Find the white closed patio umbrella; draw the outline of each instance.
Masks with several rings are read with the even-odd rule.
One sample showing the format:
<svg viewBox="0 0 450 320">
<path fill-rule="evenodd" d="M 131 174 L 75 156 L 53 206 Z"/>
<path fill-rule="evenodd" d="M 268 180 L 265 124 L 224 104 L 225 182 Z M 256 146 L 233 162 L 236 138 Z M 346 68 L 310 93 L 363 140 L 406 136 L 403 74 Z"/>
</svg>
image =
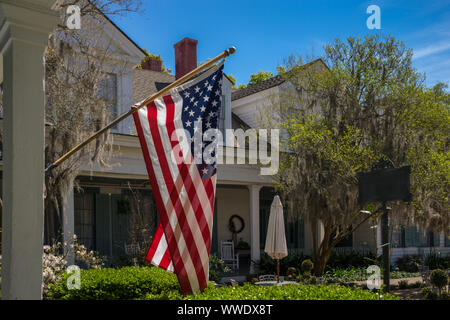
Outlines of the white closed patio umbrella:
<svg viewBox="0 0 450 320">
<path fill-rule="evenodd" d="M 265 245 L 265 251 L 269 256 L 277 261 L 277 281 L 279 284 L 279 260 L 287 256 L 288 254 L 286 242 L 283 209 L 282 204 L 278 195 L 276 195 L 273 201 L 271 206 Z"/>
</svg>

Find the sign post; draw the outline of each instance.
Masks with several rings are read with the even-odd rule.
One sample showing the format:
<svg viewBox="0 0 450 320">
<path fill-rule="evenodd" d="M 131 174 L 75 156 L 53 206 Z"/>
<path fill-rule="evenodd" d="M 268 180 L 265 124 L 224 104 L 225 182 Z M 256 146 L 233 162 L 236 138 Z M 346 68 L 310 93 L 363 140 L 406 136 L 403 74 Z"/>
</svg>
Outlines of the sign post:
<svg viewBox="0 0 450 320">
<path fill-rule="evenodd" d="M 406 166 L 399 168 L 395 168 L 391 160 L 381 159 L 373 165 L 370 172 L 362 172 L 358 173 L 359 189 L 358 201 L 360 205 L 377 202 L 382 202 L 382 207 L 378 210 L 382 210 L 381 223 L 381 229 L 383 264 L 383 282 L 388 293 L 390 289 L 390 254 L 389 227 L 389 209 L 386 204 L 387 201 L 395 201 L 399 200 L 407 202 L 410 202 L 412 198 L 410 191 L 410 176 L 411 166 Z"/>
<path fill-rule="evenodd" d="M 383 202 L 381 210 L 382 210 L 381 223 L 381 232 L 383 263 L 383 282 L 385 286 L 388 293 L 390 289 L 390 251 L 389 230 L 389 216 L 388 209 L 385 202 Z"/>
</svg>

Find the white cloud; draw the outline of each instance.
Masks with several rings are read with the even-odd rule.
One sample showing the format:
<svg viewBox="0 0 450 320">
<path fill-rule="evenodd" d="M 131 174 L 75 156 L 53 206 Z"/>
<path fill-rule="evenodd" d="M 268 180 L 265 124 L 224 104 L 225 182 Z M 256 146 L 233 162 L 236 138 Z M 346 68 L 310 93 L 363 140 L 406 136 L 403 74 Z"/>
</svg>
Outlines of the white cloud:
<svg viewBox="0 0 450 320">
<path fill-rule="evenodd" d="M 446 41 L 445 43 L 434 44 L 414 51 L 413 60 L 418 59 L 431 55 L 445 51 L 450 49 L 450 41 Z"/>
</svg>

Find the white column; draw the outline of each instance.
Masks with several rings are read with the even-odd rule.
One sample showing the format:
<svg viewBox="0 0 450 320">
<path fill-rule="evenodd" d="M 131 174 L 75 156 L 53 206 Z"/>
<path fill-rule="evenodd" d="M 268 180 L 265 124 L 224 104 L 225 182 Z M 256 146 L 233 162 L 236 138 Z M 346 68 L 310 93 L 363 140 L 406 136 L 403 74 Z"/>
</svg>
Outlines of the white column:
<svg viewBox="0 0 450 320">
<path fill-rule="evenodd" d="M 255 269 L 254 262 L 260 259 L 260 215 L 259 196 L 259 192 L 262 186 L 258 185 L 249 185 L 250 209 L 250 236 L 251 258 L 250 273 L 254 273 Z"/>
<path fill-rule="evenodd" d="M 42 269 L 42 255 L 44 220 L 43 192 L 44 186 L 44 102 L 43 79 L 44 74 L 43 53 L 48 41 L 49 34 L 58 21 L 58 16 L 50 9 L 54 1 L 48 0 L 18 0 L 12 1 L 0 0 L 0 47 L 3 58 L 4 117 L 3 140 L 4 149 L 3 154 L 4 167 L 3 172 L 3 198 L 4 208 L 3 212 L 2 251 L 2 299 L 41 299 Z"/>
<path fill-rule="evenodd" d="M 319 248 L 324 238 L 324 232 L 325 234 L 324 226 L 323 222 L 319 220 L 319 222 L 317 228 L 318 228 L 317 233 L 317 247 Z"/>
<path fill-rule="evenodd" d="M 75 232 L 74 225 L 74 190 L 75 189 L 71 188 L 66 195 L 64 200 L 63 217 L 63 230 L 64 242 L 70 243 L 73 236 Z M 67 261 L 69 265 L 74 264 L 74 259 L 70 252 L 65 252 L 68 253 L 68 257 Z M 71 250 L 69 248 L 66 250 Z"/>
</svg>

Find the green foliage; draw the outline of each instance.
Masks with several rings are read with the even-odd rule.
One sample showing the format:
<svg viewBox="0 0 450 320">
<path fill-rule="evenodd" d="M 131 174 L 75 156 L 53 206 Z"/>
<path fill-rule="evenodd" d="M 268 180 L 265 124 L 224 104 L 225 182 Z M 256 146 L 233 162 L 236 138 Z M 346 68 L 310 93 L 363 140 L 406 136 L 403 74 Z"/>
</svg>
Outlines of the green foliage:
<svg viewBox="0 0 450 320">
<path fill-rule="evenodd" d="M 118 269 L 111 269 L 113 268 L 81 270 L 81 288 L 69 290 L 66 283 L 69 274 L 65 274 L 62 279 L 49 287 L 48 299 L 76 300 L 93 299 L 97 300 L 106 299 L 137 299 L 147 294 L 161 298 L 168 298 L 179 297 L 179 285 L 175 275 L 156 267 L 126 267 Z"/>
<path fill-rule="evenodd" d="M 227 74 L 227 77 L 231 80 L 232 84 L 232 87 L 235 88 L 236 88 L 236 81 L 235 77 L 231 74 Z"/>
<path fill-rule="evenodd" d="M 448 276 L 446 271 L 441 269 L 435 269 L 437 270 L 433 270 L 430 275 L 430 282 L 439 289 L 439 292 L 441 292 L 442 288 L 448 285 Z"/>
<path fill-rule="evenodd" d="M 58 282 L 50 286 L 48 299 L 76 300 L 85 299 L 133 299 L 156 300 L 168 299 L 209 300 L 268 300 L 272 299 L 289 300 L 380 300 L 379 295 L 371 291 L 344 287 L 335 285 L 326 286 L 320 285 L 279 286 L 265 287 L 246 284 L 242 286 L 215 288 L 211 284 L 204 292 L 184 297 L 179 293 L 179 286 L 175 275 L 155 267 L 125 267 L 120 269 L 93 269 L 81 271 L 81 288 L 70 290 L 66 287 L 67 274 Z M 386 293 L 381 299 L 402 299 Z"/>
<path fill-rule="evenodd" d="M 450 255 L 448 254 L 441 254 L 440 252 L 436 252 L 434 251 L 425 257 L 425 265 L 427 265 L 428 266 L 430 270 L 439 269 L 450 269 Z"/>
<path fill-rule="evenodd" d="M 243 286 L 229 287 L 231 286 L 215 289 L 210 287 L 202 293 L 186 297 L 186 299 L 195 300 L 380 300 L 379 294 L 368 290 L 356 289 L 335 285 L 305 285 L 269 286 L 269 287 L 244 284 Z M 387 294 L 383 294 L 381 299 L 386 300 L 402 300 L 402 298 Z"/>
<path fill-rule="evenodd" d="M 399 258 L 395 263 L 398 268 L 403 271 L 410 272 L 418 272 L 419 270 L 419 266 L 423 264 L 423 260 L 420 256 L 416 255 L 406 255 L 404 256 Z"/>
<path fill-rule="evenodd" d="M 276 67 L 276 68 L 278 75 L 284 75 L 287 71 L 285 66 L 281 65 L 279 66 Z"/>
<path fill-rule="evenodd" d="M 314 266 L 313 262 L 309 259 L 305 259 L 301 264 L 301 269 L 303 273 L 311 273 L 312 269 L 313 271 Z"/>
<path fill-rule="evenodd" d="M 146 56 L 142 59 L 141 64 L 142 64 L 150 60 L 157 60 L 162 62 L 163 61 L 160 55 L 153 54 L 149 53 L 145 48 L 144 51 L 146 54 Z M 172 73 L 172 70 L 168 69 L 162 63 L 161 68 L 161 72 L 168 74 Z M 137 67 L 138 69 L 142 69 L 142 65 L 138 65 Z"/>
<path fill-rule="evenodd" d="M 210 255 L 209 266 L 209 281 L 213 281 L 218 283 L 220 280 L 222 275 L 225 273 L 231 272 L 231 270 L 229 267 L 225 265 L 224 261 L 219 258 L 216 255 L 212 254 Z"/>
<path fill-rule="evenodd" d="M 273 73 L 270 72 L 260 71 L 256 73 L 250 75 L 250 80 L 248 84 L 248 85 L 252 85 L 260 83 L 264 81 L 273 77 L 274 77 Z"/>
<path fill-rule="evenodd" d="M 450 269 L 450 255 L 442 254 L 439 252 L 432 252 L 424 257 L 425 259 L 418 255 L 406 255 L 398 259 L 395 264 L 401 271 L 414 272 L 419 272 L 419 266 L 426 265 L 430 270 L 439 269 Z"/>
<path fill-rule="evenodd" d="M 414 282 L 409 285 L 410 288 L 420 288 L 422 286 L 423 282 L 419 280 L 419 281 Z"/>
<path fill-rule="evenodd" d="M 366 267 L 370 265 L 376 264 L 376 260 L 375 256 L 372 252 L 368 252 L 362 253 L 356 251 L 348 252 L 337 252 L 333 251 L 331 254 L 327 264 L 326 270 L 339 269 L 345 269 L 353 267 L 358 268 Z"/>
<path fill-rule="evenodd" d="M 330 270 L 324 273 L 323 278 L 327 281 L 333 283 L 342 283 L 367 280 L 369 275 L 367 272 L 367 268 L 358 268 L 338 269 Z M 396 279 L 407 278 L 420 276 L 420 273 L 412 273 L 400 271 L 391 271 L 391 278 Z M 380 273 L 380 277 L 383 278 L 383 272 L 381 268 Z"/>
<path fill-rule="evenodd" d="M 290 267 L 299 268 L 302 261 L 311 257 L 301 254 L 291 254 L 286 257 L 280 260 L 280 274 L 287 274 L 288 268 Z M 259 274 L 272 274 L 276 272 L 277 268 L 275 260 L 270 257 L 265 253 L 262 253 L 260 259 L 261 260 L 256 261 L 256 266 Z"/>
<path fill-rule="evenodd" d="M 440 299 L 443 300 L 450 300 L 450 293 L 448 292 L 442 292 L 440 296 Z"/>
<path fill-rule="evenodd" d="M 308 213 L 313 231 L 318 220 L 323 222 L 325 238 L 313 248 L 315 272 L 321 275 L 333 246 L 340 240 L 338 236 L 331 242 L 331 234 L 341 234 L 343 238 L 351 225 L 353 232 L 374 215 L 361 214 L 357 199 L 357 171 L 367 171 L 374 162 L 381 157 L 390 159 L 396 167 L 411 165 L 411 190 L 413 197 L 413 203 L 393 203 L 391 207 L 401 221 L 414 221 L 425 227 L 440 231 L 447 230 L 450 223 L 448 192 L 450 188 L 450 155 L 448 151 L 450 124 L 450 95 L 443 84 L 428 90 L 423 85 L 423 77 L 412 65 L 412 51 L 391 36 L 376 35 L 364 37 L 349 37 L 345 40 L 337 39 L 324 47 L 323 60 L 329 68 L 322 67 L 320 61 L 311 68 L 293 59 L 286 65 L 284 76 L 292 85 L 281 93 L 268 114 L 267 123 L 281 128 L 285 133 L 281 146 L 290 151 L 282 155 L 278 177 L 279 188 L 299 210 Z M 279 123 L 273 123 L 275 117 Z"/>
<path fill-rule="evenodd" d="M 376 260 L 374 254 L 370 252 L 362 253 L 355 251 L 344 253 L 346 252 L 339 253 L 333 251 L 331 254 L 327 264 L 327 271 L 331 271 L 337 269 L 360 268 L 366 267 L 373 264 Z M 311 257 L 303 254 L 291 254 L 280 261 L 280 274 L 286 274 L 289 267 L 300 269 L 302 261 L 306 259 L 311 259 Z M 276 261 L 274 260 L 264 253 L 259 261 L 257 261 L 257 266 L 260 274 L 271 274 L 276 271 Z"/>
<path fill-rule="evenodd" d="M 423 295 L 425 299 L 430 300 L 437 300 L 438 296 L 436 292 L 435 293 L 431 287 L 426 287 L 422 289 L 422 295 Z"/>
<path fill-rule="evenodd" d="M 410 286 L 409 285 L 407 280 L 400 280 L 398 283 L 399 290 L 400 289 L 406 289 Z"/>
<path fill-rule="evenodd" d="M 274 74 L 270 72 L 260 71 L 256 73 L 250 75 L 250 79 L 248 84 L 240 84 L 237 88 L 238 89 L 242 89 L 247 87 L 248 86 L 260 83 L 264 81 L 273 77 L 274 77 Z M 233 77 L 234 81 L 233 88 L 236 88 L 236 83 L 235 79 Z"/>
<path fill-rule="evenodd" d="M 317 278 L 316 276 L 312 276 L 310 272 L 304 272 L 303 274 L 298 276 L 297 278 L 297 282 L 306 285 L 312 285 L 317 284 L 318 279 Z"/>
<path fill-rule="evenodd" d="M 235 249 L 246 250 L 250 249 L 250 247 L 249 243 L 248 243 L 241 238 L 235 247 Z"/>
</svg>

